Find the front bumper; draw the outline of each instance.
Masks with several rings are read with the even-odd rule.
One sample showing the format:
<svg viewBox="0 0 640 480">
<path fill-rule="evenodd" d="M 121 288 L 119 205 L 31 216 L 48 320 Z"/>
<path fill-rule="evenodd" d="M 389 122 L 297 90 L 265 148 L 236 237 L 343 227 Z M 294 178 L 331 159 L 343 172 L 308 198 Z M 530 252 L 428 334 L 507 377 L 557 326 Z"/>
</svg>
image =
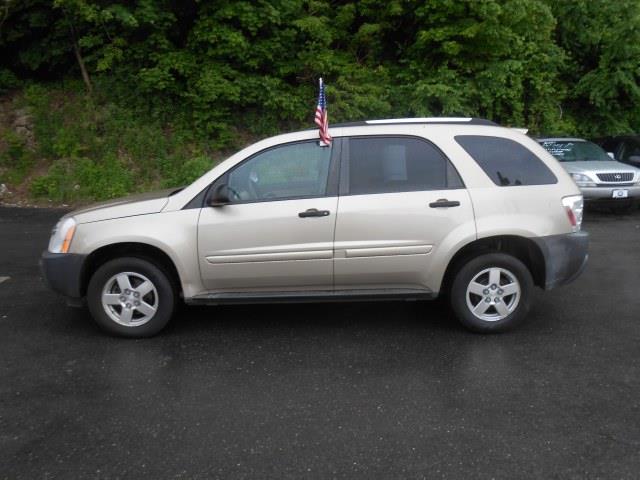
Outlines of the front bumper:
<svg viewBox="0 0 640 480">
<path fill-rule="evenodd" d="M 597 187 L 579 187 L 583 196 L 585 201 L 600 200 L 624 201 L 630 198 L 640 198 L 640 186 L 599 186 Z M 627 190 L 628 194 L 628 198 L 618 199 L 613 199 L 613 190 Z"/>
<path fill-rule="evenodd" d="M 82 298 L 82 270 L 86 255 L 74 254 L 58 254 L 45 251 L 41 257 L 40 264 L 44 279 L 51 289 L 69 298 L 78 299 Z"/>
<path fill-rule="evenodd" d="M 540 249 L 544 258 L 546 275 L 544 289 L 549 290 L 570 283 L 578 277 L 583 271 L 586 266 L 588 255 L 589 234 L 586 232 L 577 232 L 573 233 L 534 238 L 533 239 Z"/>
</svg>

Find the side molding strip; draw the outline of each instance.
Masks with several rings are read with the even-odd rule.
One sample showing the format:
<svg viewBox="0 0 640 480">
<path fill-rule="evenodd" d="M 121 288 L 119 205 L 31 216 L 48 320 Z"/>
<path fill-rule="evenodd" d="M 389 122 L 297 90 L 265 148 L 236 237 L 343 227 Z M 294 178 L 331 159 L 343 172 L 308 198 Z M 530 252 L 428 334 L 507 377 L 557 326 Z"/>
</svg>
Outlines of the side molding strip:
<svg viewBox="0 0 640 480">
<path fill-rule="evenodd" d="M 384 247 L 362 248 L 348 248 L 344 250 L 347 258 L 382 256 L 409 255 L 426 254 L 430 253 L 432 249 L 432 245 L 417 245 L 413 246 L 396 246 Z"/>
<path fill-rule="evenodd" d="M 317 250 L 313 251 L 296 251 L 284 252 L 262 253 L 231 255 L 226 255 L 210 256 L 206 257 L 207 262 L 211 264 L 222 264 L 239 263 L 262 262 L 283 261 L 306 260 L 333 259 L 333 252 L 330 250 Z"/>
</svg>

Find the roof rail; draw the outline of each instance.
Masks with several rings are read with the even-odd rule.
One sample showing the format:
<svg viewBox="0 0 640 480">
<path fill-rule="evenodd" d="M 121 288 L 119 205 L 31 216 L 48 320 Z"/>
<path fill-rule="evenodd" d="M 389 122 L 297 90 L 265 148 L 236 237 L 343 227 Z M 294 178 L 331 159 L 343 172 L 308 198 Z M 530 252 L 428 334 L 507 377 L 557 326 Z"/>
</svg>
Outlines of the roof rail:
<svg viewBox="0 0 640 480">
<path fill-rule="evenodd" d="M 367 120 L 361 121 L 331 124 L 330 127 L 345 127 L 360 126 L 377 125 L 410 124 L 461 124 L 476 125 L 499 126 L 497 123 L 486 119 L 470 117 L 414 117 L 412 118 L 399 118 L 389 119 Z"/>
</svg>

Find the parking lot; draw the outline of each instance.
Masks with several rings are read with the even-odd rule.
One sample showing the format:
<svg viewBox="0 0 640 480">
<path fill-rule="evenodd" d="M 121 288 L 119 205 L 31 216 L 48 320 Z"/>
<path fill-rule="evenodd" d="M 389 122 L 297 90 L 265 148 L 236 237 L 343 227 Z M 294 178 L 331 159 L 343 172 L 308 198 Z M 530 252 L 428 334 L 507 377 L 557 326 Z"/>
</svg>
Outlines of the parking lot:
<svg viewBox="0 0 640 480">
<path fill-rule="evenodd" d="M 42 284 L 37 260 L 61 211 L 1 208 L 0 219 L 0 478 L 520 478 L 638 478 L 640 459 L 640 211 L 625 215 L 588 211 L 584 228 L 592 234 L 589 266 L 581 278 L 569 286 L 544 294 L 538 291 L 528 322 L 512 333 L 488 336 L 471 334 L 458 325 L 441 303 L 361 303 L 183 308 L 171 326 L 160 336 L 142 341 L 107 337 L 94 326 L 85 311 L 69 308 Z"/>
</svg>

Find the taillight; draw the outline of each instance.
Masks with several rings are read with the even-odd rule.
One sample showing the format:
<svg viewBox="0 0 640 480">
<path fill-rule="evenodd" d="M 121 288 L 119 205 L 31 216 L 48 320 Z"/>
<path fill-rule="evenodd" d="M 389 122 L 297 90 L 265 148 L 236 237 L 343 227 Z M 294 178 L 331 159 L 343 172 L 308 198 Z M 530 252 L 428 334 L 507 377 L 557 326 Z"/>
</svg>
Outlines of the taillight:
<svg viewBox="0 0 640 480">
<path fill-rule="evenodd" d="M 582 195 L 575 195 L 562 198 L 562 203 L 566 211 L 568 219 L 571 225 L 573 231 L 576 232 L 580 230 L 582 221 L 583 215 L 584 204 Z"/>
<path fill-rule="evenodd" d="M 570 207 L 565 207 L 570 223 L 572 226 L 573 227 L 577 227 L 578 225 L 577 220 L 575 215 Z"/>
</svg>

